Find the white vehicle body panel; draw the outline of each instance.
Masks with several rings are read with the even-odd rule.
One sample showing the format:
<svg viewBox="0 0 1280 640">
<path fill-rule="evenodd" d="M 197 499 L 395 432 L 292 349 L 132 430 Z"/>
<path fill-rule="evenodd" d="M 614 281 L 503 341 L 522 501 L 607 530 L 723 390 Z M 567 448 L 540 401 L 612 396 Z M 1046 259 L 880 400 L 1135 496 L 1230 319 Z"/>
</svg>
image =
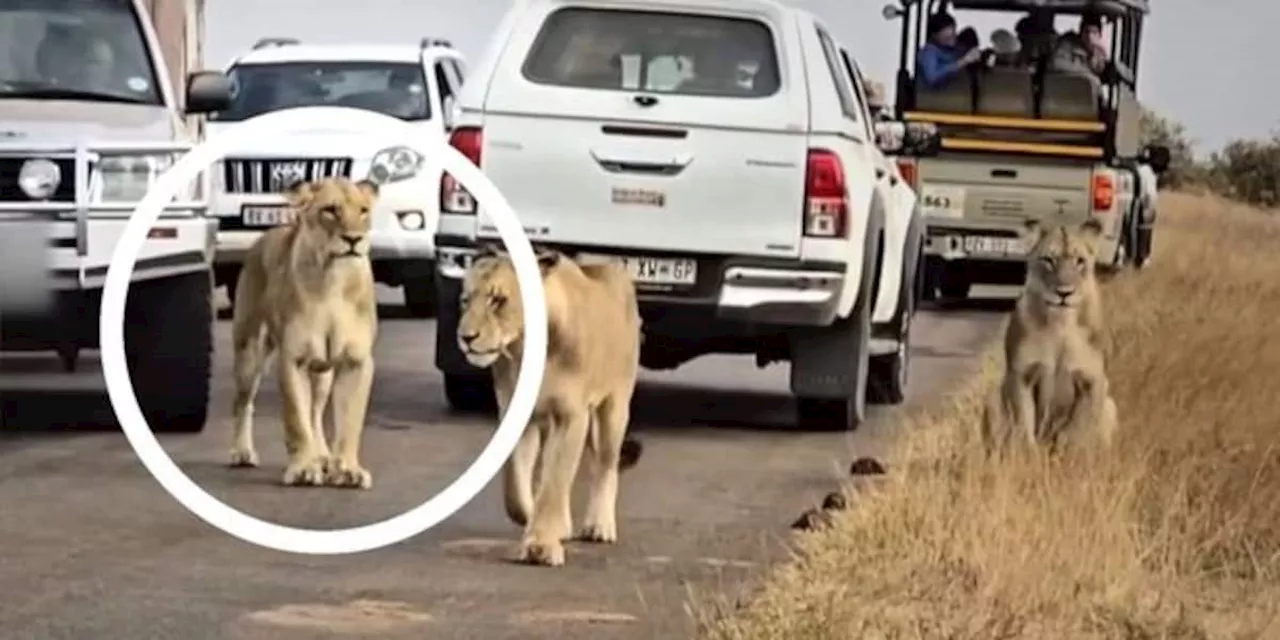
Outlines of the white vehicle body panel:
<svg viewBox="0 0 1280 640">
<path fill-rule="evenodd" d="M 382 137 L 346 130 L 336 125 L 332 131 L 313 131 L 298 136 L 283 148 L 275 141 L 266 141 L 234 151 L 214 168 L 212 212 L 225 223 L 218 235 L 218 264 L 238 264 L 249 247 L 261 234 L 262 228 L 247 228 L 240 223 L 245 207 L 282 207 L 286 202 L 280 194 L 286 174 L 290 183 L 299 176 L 298 165 L 306 163 L 309 179 L 339 175 L 358 180 L 369 177 L 372 161 L 379 152 L 397 146 L 412 146 L 425 155 L 431 144 L 445 140 L 447 115 L 453 101 L 444 98 L 433 69 L 438 61 L 451 60 L 465 70 L 460 54 L 450 48 L 397 45 L 294 45 L 259 48 L 241 56 L 227 69 L 283 63 L 346 62 L 392 63 L 421 65 L 430 118 L 406 123 L 418 131 L 419 143 L 398 136 Z M 434 259 L 434 237 L 439 220 L 438 173 L 429 176 L 426 162 L 423 170 L 411 178 L 383 184 L 373 218 L 370 256 L 376 260 Z M 399 216 L 417 212 L 424 221 L 420 228 L 405 228 Z M 237 123 L 212 121 L 206 124 L 207 135 L 214 136 Z M 461 79 L 447 73 L 454 92 L 461 91 Z"/>
</svg>

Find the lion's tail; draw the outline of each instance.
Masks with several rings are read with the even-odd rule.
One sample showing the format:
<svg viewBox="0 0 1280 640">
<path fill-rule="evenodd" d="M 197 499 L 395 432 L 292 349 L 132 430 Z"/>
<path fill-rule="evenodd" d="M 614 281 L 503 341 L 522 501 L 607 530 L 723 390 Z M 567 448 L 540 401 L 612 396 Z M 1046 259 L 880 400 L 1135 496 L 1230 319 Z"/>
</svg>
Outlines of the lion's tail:
<svg viewBox="0 0 1280 640">
<path fill-rule="evenodd" d="M 624 471 L 634 467 L 639 461 L 642 455 L 644 447 L 641 441 L 627 434 L 623 441 L 619 461 L 619 470 Z"/>
</svg>

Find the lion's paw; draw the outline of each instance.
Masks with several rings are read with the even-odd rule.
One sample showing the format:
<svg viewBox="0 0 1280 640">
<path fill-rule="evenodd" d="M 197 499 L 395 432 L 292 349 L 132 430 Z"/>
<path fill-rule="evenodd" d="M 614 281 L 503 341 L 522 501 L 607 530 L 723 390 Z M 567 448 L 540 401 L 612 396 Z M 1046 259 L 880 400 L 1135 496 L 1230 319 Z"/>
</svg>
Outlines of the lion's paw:
<svg viewBox="0 0 1280 640">
<path fill-rule="evenodd" d="M 521 547 L 519 561 L 527 564 L 556 567 L 563 566 L 565 562 L 565 549 L 561 541 L 543 540 L 535 538 L 526 538 Z"/>
<path fill-rule="evenodd" d="M 324 465 L 324 458 L 312 458 L 290 463 L 283 474 L 282 484 L 289 486 L 322 486 L 325 480 Z"/>
<path fill-rule="evenodd" d="M 228 466 L 235 468 L 255 468 L 259 466 L 259 459 L 257 453 L 252 449 L 247 449 L 237 448 L 232 450 Z"/>
<path fill-rule="evenodd" d="M 579 530 L 575 537 L 576 540 L 584 542 L 606 544 L 611 544 L 616 543 L 618 538 L 616 524 L 596 523 L 594 524 L 586 524 Z"/>
<path fill-rule="evenodd" d="M 326 477 L 326 483 L 331 487 L 369 489 L 372 485 L 372 478 L 371 473 L 356 463 L 345 462 L 338 458 L 329 458 L 325 469 Z"/>
</svg>

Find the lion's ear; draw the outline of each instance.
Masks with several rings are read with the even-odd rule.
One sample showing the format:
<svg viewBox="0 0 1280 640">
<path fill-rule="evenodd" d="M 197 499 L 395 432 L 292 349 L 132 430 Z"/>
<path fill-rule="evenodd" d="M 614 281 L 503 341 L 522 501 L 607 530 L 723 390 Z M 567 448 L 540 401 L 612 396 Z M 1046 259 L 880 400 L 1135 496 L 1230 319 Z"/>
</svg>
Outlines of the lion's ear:
<svg viewBox="0 0 1280 640">
<path fill-rule="evenodd" d="M 506 253 L 500 249 L 500 245 L 493 243 L 483 243 L 478 246 L 477 251 L 476 258 L 499 258 L 506 257 Z"/>
<path fill-rule="evenodd" d="M 355 183 L 356 188 L 370 198 L 376 198 L 379 194 L 379 185 L 371 180 L 365 179 Z"/>
<path fill-rule="evenodd" d="M 299 180 L 286 187 L 282 194 L 291 206 L 300 210 L 306 208 L 310 201 L 313 194 L 311 183 L 304 180 Z"/>
<path fill-rule="evenodd" d="M 1045 227 L 1038 218 L 1029 218 L 1024 221 L 1024 229 L 1026 233 L 1026 246 L 1033 247 L 1039 242 L 1043 235 Z"/>
<path fill-rule="evenodd" d="M 557 251 L 543 248 L 538 248 L 535 254 L 538 265 L 541 272 L 544 276 L 558 265 L 560 261 L 564 256 Z"/>
</svg>

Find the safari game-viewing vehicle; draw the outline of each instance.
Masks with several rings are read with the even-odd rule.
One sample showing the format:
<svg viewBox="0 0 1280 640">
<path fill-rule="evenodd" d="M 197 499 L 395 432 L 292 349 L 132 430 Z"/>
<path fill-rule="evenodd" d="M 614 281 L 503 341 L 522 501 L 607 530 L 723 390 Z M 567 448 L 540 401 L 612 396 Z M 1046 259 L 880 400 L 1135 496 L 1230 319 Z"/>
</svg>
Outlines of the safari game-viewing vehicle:
<svg viewBox="0 0 1280 640">
<path fill-rule="evenodd" d="M 0 4 L 0 212 L 0 352 L 57 352 L 67 370 L 73 370 L 80 350 L 98 348 L 101 297 L 110 260 L 132 212 L 159 176 L 197 142 L 195 116 L 224 108 L 230 98 L 230 81 L 217 71 L 199 71 L 199 3 L 195 0 L 10 0 Z M 136 261 L 126 302 L 124 328 L 125 357 L 139 405 L 154 431 L 201 431 L 207 416 L 213 343 L 212 272 L 217 222 L 208 215 L 207 173 L 164 207 Z M 33 384 L 48 379 L 33 375 Z M 14 289 L 26 294 L 15 300 Z"/>
<path fill-rule="evenodd" d="M 907 0 L 883 7 L 884 18 L 902 22 L 894 111 L 897 118 L 912 123 L 933 123 L 940 133 L 940 151 L 929 158 L 902 154 L 897 159 L 901 173 L 916 188 L 927 227 L 924 297 L 966 298 L 973 284 L 1021 284 L 1025 275 L 1025 222 L 1032 217 L 1048 222 L 1080 223 L 1092 215 L 1104 225 L 1098 265 L 1105 270 L 1143 266 L 1149 256 L 1156 208 L 1156 177 L 1168 167 L 1169 149 L 1140 144 L 1140 108 L 1135 91 L 1143 22 L 1148 10 L 1148 0 Z M 918 57 L 927 40 L 926 25 L 930 15 L 940 11 L 951 12 L 960 26 L 982 11 L 1011 16 L 1009 32 L 1021 13 L 1045 25 L 1062 16 L 1073 24 L 1088 11 L 1100 17 L 1110 56 L 1101 72 L 1054 69 L 1045 55 L 1030 65 L 995 64 L 993 49 L 985 49 L 982 60 L 931 88 L 920 77 Z"/>
</svg>

